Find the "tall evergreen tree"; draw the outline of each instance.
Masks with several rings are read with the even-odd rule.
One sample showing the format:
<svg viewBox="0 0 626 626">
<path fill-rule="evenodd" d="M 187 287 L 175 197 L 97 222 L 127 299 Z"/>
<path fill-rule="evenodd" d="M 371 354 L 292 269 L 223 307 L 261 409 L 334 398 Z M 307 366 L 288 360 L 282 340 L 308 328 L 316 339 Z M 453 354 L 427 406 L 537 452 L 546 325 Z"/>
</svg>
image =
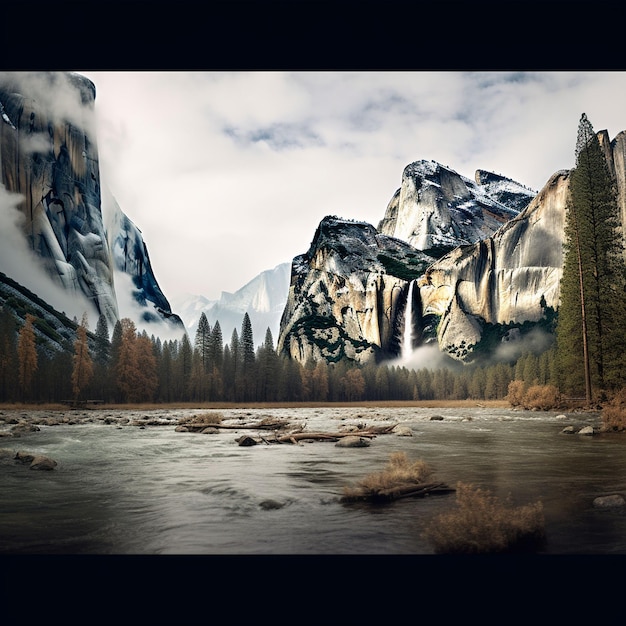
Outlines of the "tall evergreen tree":
<svg viewBox="0 0 626 626">
<path fill-rule="evenodd" d="M 557 326 L 557 352 L 561 376 L 561 388 L 568 393 L 584 393 L 588 402 L 603 391 L 623 384 L 626 380 L 624 351 L 626 342 L 621 326 L 626 312 L 625 273 L 620 217 L 614 181 L 611 176 L 599 140 L 584 112 L 580 119 L 575 153 L 576 163 L 570 177 L 570 190 L 566 216 L 563 271 L 560 289 L 560 302 Z"/>
<path fill-rule="evenodd" d="M 252 400 L 256 389 L 255 349 L 252 326 L 250 318 L 247 312 L 243 316 L 240 338 L 241 360 L 242 371 L 241 369 L 243 387 L 242 388 L 244 400 Z"/>
<path fill-rule="evenodd" d="M 74 400 L 78 400 L 81 394 L 88 386 L 92 380 L 94 371 L 92 358 L 90 353 L 87 339 L 88 321 L 87 314 L 85 313 L 80 324 L 77 329 L 77 337 L 74 343 L 73 368 L 71 377 Z"/>
<path fill-rule="evenodd" d="M 199 320 L 194 342 L 194 348 L 198 353 L 201 366 L 203 373 L 207 373 L 209 369 L 211 345 L 211 328 L 205 313 L 202 312 Z"/>
<path fill-rule="evenodd" d="M 210 350 L 209 354 L 212 365 L 221 371 L 223 364 L 224 350 L 224 346 L 222 332 L 219 320 L 216 321 L 211 331 L 210 344 Z"/>
</svg>

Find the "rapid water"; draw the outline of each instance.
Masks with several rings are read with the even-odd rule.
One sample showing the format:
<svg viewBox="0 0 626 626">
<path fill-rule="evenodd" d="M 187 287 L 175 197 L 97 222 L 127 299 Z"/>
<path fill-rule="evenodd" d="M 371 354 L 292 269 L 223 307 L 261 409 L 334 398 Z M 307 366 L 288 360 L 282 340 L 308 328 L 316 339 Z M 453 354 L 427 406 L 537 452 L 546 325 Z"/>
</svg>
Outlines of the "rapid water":
<svg viewBox="0 0 626 626">
<path fill-rule="evenodd" d="M 555 554 L 626 554 L 626 511 L 594 509 L 593 498 L 614 493 L 626 494 L 626 435 L 610 434 L 587 436 L 561 434 L 564 426 L 596 424 L 596 415 L 544 413 L 478 408 L 467 409 L 379 408 L 328 408 L 219 410 L 224 419 L 251 422 L 270 416 L 305 425 L 309 431 L 336 431 L 349 424 L 379 425 L 397 423 L 410 427 L 414 436 L 378 435 L 367 448 L 339 448 L 328 442 L 239 446 L 235 439 L 257 431 L 221 430 L 218 435 L 175 432 L 177 418 L 204 411 L 89 411 L 92 423 L 40 427 L 40 431 L 0 440 L 0 448 L 41 453 L 59 462 L 55 471 L 32 471 L 26 465 L 0 464 L 0 554 L 330 554 L 347 555 L 432 554 L 432 548 L 421 535 L 432 517 L 454 506 L 454 494 L 401 500 L 385 505 L 340 503 L 343 487 L 385 467 L 391 453 L 404 450 L 411 460 L 423 459 L 434 468 L 434 478 L 454 486 L 457 481 L 473 483 L 519 505 L 542 500 L 548 541 L 544 552 Z M 167 425 L 141 427 L 103 423 L 122 414 L 132 419 L 161 417 Z"/>
</svg>

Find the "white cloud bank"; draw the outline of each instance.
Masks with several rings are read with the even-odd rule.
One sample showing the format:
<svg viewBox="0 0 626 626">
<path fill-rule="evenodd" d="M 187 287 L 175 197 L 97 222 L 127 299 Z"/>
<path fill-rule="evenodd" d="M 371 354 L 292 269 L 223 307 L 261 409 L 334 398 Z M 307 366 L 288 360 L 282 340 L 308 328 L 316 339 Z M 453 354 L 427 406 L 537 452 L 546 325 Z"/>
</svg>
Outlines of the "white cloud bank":
<svg viewBox="0 0 626 626">
<path fill-rule="evenodd" d="M 573 166 L 577 125 L 584 111 L 597 130 L 607 129 L 611 138 L 626 127 L 622 103 L 626 94 L 626 72 L 153 72 L 84 72 L 95 84 L 101 174 L 125 213 L 139 226 L 149 248 L 156 277 L 168 300 L 188 292 L 216 299 L 222 290 L 233 292 L 261 272 L 306 251 L 319 221 L 328 214 L 364 220 L 377 225 L 400 182 L 404 166 L 418 159 L 433 159 L 470 178 L 478 168 L 496 171 L 538 191 L 555 171 Z"/>
</svg>

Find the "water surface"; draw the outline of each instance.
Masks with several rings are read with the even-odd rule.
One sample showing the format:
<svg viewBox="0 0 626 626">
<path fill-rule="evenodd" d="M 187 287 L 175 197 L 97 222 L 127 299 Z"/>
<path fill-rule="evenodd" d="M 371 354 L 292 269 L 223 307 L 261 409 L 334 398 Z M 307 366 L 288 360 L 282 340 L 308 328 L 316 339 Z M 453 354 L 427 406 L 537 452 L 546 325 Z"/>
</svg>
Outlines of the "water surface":
<svg viewBox="0 0 626 626">
<path fill-rule="evenodd" d="M 473 483 L 519 505 L 541 500 L 545 510 L 548 554 L 626 554 L 626 511 L 594 509 L 593 498 L 614 493 L 626 494 L 626 436 L 615 434 L 585 436 L 561 434 L 564 427 L 597 424 L 597 415 L 544 413 L 482 408 L 461 409 L 369 408 L 328 408 L 219 410 L 228 423 L 253 423 L 271 415 L 315 431 L 336 431 L 349 425 L 403 424 L 411 428 L 413 436 L 378 435 L 367 448 L 344 449 L 327 442 L 239 446 L 236 439 L 244 434 L 258 434 L 248 430 L 224 430 L 212 435 L 174 431 L 178 418 L 204 411 L 88 411 L 90 422 L 55 426 L 40 426 L 40 431 L 0 440 L 0 447 L 44 454 L 59 462 L 54 472 L 32 471 L 26 466 L 5 463 L 0 466 L 0 553 L 8 554 L 359 555 L 421 555 L 434 553 L 422 533 L 433 517 L 455 505 L 454 494 L 401 500 L 382 506 L 340 503 L 343 488 L 370 473 L 382 470 L 393 452 L 404 451 L 411 460 L 423 459 L 434 468 L 434 478 L 453 486 L 459 481 Z M 134 424 L 159 417 L 165 425 L 140 427 Z M 121 415 L 130 419 L 125 425 L 116 422 Z M 444 420 L 430 420 L 436 414 Z"/>
</svg>

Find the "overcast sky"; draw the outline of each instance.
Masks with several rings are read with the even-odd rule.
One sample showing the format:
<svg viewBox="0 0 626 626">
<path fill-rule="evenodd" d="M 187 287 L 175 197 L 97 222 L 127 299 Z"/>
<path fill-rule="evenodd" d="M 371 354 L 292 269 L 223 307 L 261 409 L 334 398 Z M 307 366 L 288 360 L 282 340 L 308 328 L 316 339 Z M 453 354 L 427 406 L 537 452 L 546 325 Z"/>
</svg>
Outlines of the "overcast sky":
<svg viewBox="0 0 626 626">
<path fill-rule="evenodd" d="M 321 218 L 330 214 L 378 224 L 394 192 L 399 188 L 404 167 L 415 160 L 432 159 L 472 179 L 478 167 L 502 174 L 538 191 L 555 171 L 573 167 L 577 125 L 584 111 L 597 131 L 607 129 L 611 138 L 626 128 L 626 72 L 477 72 L 141 72 L 80 72 L 95 83 L 101 178 L 129 217 L 143 233 L 157 280 L 168 299 L 187 293 L 217 299 L 222 291 L 234 292 L 258 274 L 306 251 Z"/>
</svg>

